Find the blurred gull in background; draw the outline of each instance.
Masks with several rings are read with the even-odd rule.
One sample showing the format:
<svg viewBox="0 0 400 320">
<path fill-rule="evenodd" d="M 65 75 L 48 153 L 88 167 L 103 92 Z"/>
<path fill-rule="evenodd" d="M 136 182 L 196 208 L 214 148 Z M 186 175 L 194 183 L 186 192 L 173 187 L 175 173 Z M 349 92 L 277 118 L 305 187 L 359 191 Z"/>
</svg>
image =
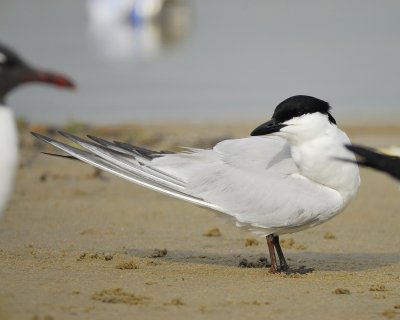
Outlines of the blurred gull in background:
<svg viewBox="0 0 400 320">
<path fill-rule="evenodd" d="M 17 86 L 29 82 L 42 82 L 65 88 L 74 88 L 74 84 L 69 79 L 62 75 L 52 73 L 36 69 L 32 67 L 25 62 L 13 51 L 5 45 L 0 44 L 0 145 L 1 149 L 0 158 L 0 214 L 1 214 L 11 193 L 15 173 L 18 162 L 18 141 L 17 130 L 12 110 L 6 107 L 5 102 L 6 95 Z"/>
<path fill-rule="evenodd" d="M 133 57 L 152 58 L 156 57 L 165 45 L 177 43 L 184 39 L 188 31 L 190 19 L 190 9 L 188 3 L 183 0 L 87 0 L 86 5 L 89 21 L 90 34 L 101 54 L 106 57 L 111 59 L 122 60 Z"/>
</svg>

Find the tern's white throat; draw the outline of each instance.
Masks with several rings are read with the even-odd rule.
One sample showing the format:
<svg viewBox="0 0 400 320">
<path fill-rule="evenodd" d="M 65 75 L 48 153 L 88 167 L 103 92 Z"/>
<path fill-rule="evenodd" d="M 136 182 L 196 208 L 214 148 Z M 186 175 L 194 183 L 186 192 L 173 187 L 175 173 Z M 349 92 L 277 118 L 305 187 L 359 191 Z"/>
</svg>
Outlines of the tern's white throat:
<svg viewBox="0 0 400 320">
<path fill-rule="evenodd" d="M 284 122 L 286 126 L 274 135 L 284 137 L 290 144 L 292 157 L 299 168 L 301 174 L 310 179 L 318 183 L 338 191 L 343 198 L 345 204 L 354 196 L 358 189 L 360 182 L 358 166 L 351 163 L 346 163 L 338 162 L 337 158 L 345 158 L 354 159 L 354 155 L 343 146 L 350 143 L 348 136 L 333 123 L 329 121 L 328 115 L 317 112 L 296 117 Z"/>
</svg>

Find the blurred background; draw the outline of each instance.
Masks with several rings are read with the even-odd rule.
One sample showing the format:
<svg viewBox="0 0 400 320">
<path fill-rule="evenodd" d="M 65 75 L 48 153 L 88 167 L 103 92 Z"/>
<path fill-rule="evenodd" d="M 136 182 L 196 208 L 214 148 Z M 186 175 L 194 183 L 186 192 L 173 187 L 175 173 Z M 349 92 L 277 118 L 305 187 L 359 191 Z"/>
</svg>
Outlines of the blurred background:
<svg viewBox="0 0 400 320">
<path fill-rule="evenodd" d="M 8 104 L 13 107 L 17 115 L 31 122 L 62 124 L 69 121 L 79 121 L 95 124 L 186 121 L 191 122 L 219 122 L 260 121 L 269 117 L 278 103 L 289 96 L 297 94 L 309 94 L 329 101 L 334 108 L 334 116 L 345 123 L 374 122 L 397 123 L 400 117 L 398 96 L 400 85 L 400 2 L 395 0 L 321 1 L 169 0 L 0 0 L 0 41 L 11 46 L 32 64 L 64 72 L 76 81 L 79 91 L 70 93 L 39 86 L 29 86 L 11 95 Z"/>
</svg>

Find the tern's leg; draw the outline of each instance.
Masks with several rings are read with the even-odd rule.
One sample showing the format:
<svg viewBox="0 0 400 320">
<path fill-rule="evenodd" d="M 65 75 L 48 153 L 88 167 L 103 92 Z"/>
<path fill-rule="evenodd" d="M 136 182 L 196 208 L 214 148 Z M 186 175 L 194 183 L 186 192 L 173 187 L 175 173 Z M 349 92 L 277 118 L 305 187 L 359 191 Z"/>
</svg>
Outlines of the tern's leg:
<svg viewBox="0 0 400 320">
<path fill-rule="evenodd" d="M 306 268 L 302 266 L 296 269 L 290 269 L 284 257 L 283 252 L 280 246 L 279 241 L 279 237 L 271 234 L 266 237 L 269 251 L 270 255 L 271 265 L 270 272 L 275 273 L 282 272 L 286 274 L 305 274 L 313 271 L 313 268 Z M 280 262 L 280 266 L 278 268 L 275 250 L 276 249 Z"/>
<path fill-rule="evenodd" d="M 279 236 L 274 236 L 273 239 L 274 245 L 278 255 L 280 261 L 279 272 L 282 272 L 286 274 L 306 274 L 311 272 L 315 269 L 311 268 L 306 268 L 302 266 L 298 268 L 290 268 L 288 264 L 287 263 L 280 245 L 279 240 Z"/>
<path fill-rule="evenodd" d="M 277 273 L 278 271 L 277 261 L 276 259 L 274 241 L 274 236 L 275 235 L 271 234 L 267 236 L 266 236 L 268 248 L 269 250 L 271 264 L 270 271 L 272 273 Z"/>
<path fill-rule="evenodd" d="M 273 239 L 275 248 L 279 258 L 280 264 L 280 271 L 283 272 L 281 271 L 285 272 L 289 270 L 289 267 L 286 261 L 282 250 L 280 244 L 279 240 L 279 236 L 274 236 Z"/>
</svg>

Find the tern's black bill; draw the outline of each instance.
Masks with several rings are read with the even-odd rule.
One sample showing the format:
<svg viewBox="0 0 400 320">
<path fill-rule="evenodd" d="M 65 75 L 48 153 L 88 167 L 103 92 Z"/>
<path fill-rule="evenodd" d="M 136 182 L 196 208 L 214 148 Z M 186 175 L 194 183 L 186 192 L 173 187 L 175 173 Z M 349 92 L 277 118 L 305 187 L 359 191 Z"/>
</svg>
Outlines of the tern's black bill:
<svg viewBox="0 0 400 320">
<path fill-rule="evenodd" d="M 280 131 L 283 127 L 287 126 L 287 125 L 279 123 L 278 123 L 273 119 L 259 126 L 251 132 L 251 136 L 257 136 L 269 134 Z"/>
</svg>

